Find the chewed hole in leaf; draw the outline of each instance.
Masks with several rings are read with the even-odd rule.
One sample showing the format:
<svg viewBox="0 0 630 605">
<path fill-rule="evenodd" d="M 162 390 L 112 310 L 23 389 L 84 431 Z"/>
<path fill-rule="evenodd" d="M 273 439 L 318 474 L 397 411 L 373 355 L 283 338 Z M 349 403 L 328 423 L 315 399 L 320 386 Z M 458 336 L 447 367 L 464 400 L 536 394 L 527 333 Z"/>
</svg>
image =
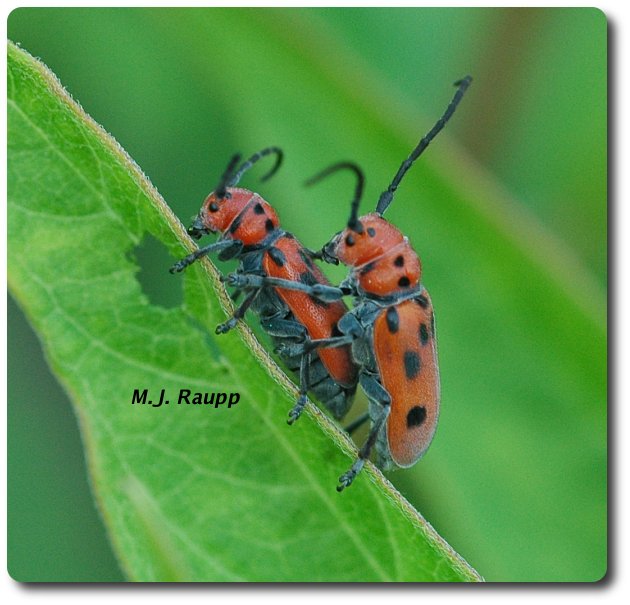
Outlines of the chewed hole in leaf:
<svg viewBox="0 0 630 605">
<path fill-rule="evenodd" d="M 183 302 L 183 295 L 181 280 L 172 280 L 172 287 L 165 288 L 161 285 L 163 282 L 162 273 L 167 272 L 170 266 L 174 263 L 174 259 L 168 253 L 164 245 L 151 235 L 147 233 L 143 240 L 133 251 L 133 256 L 140 268 L 137 277 L 143 292 L 147 297 L 151 304 L 167 308 L 173 308 L 181 306 Z"/>
</svg>

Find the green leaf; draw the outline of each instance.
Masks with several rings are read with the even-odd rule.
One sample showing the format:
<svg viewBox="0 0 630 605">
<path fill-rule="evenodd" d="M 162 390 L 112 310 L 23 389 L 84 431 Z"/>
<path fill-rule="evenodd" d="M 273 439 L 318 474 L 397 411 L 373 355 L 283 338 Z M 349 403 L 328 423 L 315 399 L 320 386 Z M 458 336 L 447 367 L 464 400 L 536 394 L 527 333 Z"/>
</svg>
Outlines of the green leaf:
<svg viewBox="0 0 630 605">
<path fill-rule="evenodd" d="M 138 280 L 137 248 L 148 238 L 156 238 L 176 260 L 194 247 L 182 226 L 134 162 L 68 95 L 48 68 L 17 47 L 10 44 L 8 65 L 9 183 L 9 286 L 40 336 L 51 367 L 71 396 L 80 424 L 94 493 L 119 560 L 132 581 L 473 581 L 481 579 L 371 464 L 351 489 L 340 495 L 335 490 L 336 478 L 352 462 L 354 447 L 345 435 L 312 405 L 296 427 L 286 426 L 286 415 L 297 391 L 245 326 L 229 336 L 215 337 L 212 330 L 231 306 L 211 262 L 200 262 L 184 275 L 185 305 L 168 309 L 149 302 Z M 182 390 L 240 392 L 240 403 L 229 410 L 175 404 L 176 393 Z M 154 399 L 162 388 L 171 396 L 171 405 L 158 407 L 131 405 L 133 389 L 148 389 Z M 181 288 L 182 278 L 173 276 L 172 289 Z"/>
</svg>

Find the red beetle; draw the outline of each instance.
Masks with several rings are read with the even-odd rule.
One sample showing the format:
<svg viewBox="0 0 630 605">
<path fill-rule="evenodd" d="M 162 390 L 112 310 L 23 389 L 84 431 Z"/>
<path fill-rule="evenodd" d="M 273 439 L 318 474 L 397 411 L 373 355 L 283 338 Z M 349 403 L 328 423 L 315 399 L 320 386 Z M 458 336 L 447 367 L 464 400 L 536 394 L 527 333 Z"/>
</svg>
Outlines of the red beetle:
<svg viewBox="0 0 630 605">
<path fill-rule="evenodd" d="M 313 262 L 314 253 L 302 246 L 294 236 L 280 228 L 277 215 L 273 208 L 257 194 L 236 186 L 245 172 L 264 156 L 275 154 L 278 161 L 264 179 L 269 178 L 280 166 L 283 155 L 279 148 L 271 147 L 260 151 L 235 170 L 241 156 L 233 157 L 218 186 L 205 200 L 197 217 L 189 229 L 189 234 L 196 240 L 209 233 L 221 233 L 219 239 L 182 259 L 171 268 L 171 272 L 180 272 L 199 258 L 212 252 L 219 252 L 219 260 L 238 259 L 240 263 L 237 271 L 223 278 L 227 284 L 236 288 L 232 295 L 234 301 L 244 292 L 245 298 L 229 320 L 217 327 L 217 334 L 225 333 L 234 327 L 250 307 L 258 314 L 263 329 L 272 337 L 283 360 L 292 371 L 300 373 L 300 397 L 288 416 L 290 425 L 299 417 L 307 401 L 307 391 L 311 392 L 338 418 L 343 417 L 352 403 L 357 383 L 357 369 L 352 360 L 349 346 L 304 350 L 295 350 L 307 340 L 332 338 L 338 334 L 337 322 L 349 311 L 319 268 Z"/>
<path fill-rule="evenodd" d="M 449 120 L 471 82 L 468 76 L 456 83 L 458 90 L 444 114 L 403 163 L 388 188 L 381 195 L 374 212 L 358 218 L 358 208 L 363 188 L 363 174 L 356 165 L 345 161 L 331 166 L 310 180 L 311 184 L 341 169 L 350 169 L 356 174 L 358 181 L 349 219 L 345 230 L 339 233 L 322 249 L 320 256 L 326 261 L 336 263 L 340 261 L 351 269 L 349 276 L 340 286 L 339 295 L 349 293 L 354 296 L 355 307 L 338 322 L 339 337 L 305 343 L 305 349 L 351 344 L 353 359 L 360 369 L 359 382 L 369 398 L 369 411 L 361 420 L 371 419 L 371 429 L 357 459 L 349 471 L 340 477 L 339 491 L 350 485 L 362 468 L 372 449 L 376 449 L 378 465 L 382 468 L 410 467 L 426 452 L 436 431 L 440 404 L 440 388 L 433 307 L 427 291 L 421 284 L 421 262 L 406 237 L 382 217 L 403 177 L 414 162 Z"/>
</svg>

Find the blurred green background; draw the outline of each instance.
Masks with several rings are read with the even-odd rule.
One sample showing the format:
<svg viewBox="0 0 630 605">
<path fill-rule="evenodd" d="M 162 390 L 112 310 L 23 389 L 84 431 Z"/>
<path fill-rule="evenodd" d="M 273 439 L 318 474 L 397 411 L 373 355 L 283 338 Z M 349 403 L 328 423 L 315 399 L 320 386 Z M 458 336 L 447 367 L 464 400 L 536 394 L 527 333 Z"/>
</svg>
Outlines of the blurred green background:
<svg viewBox="0 0 630 605">
<path fill-rule="evenodd" d="M 364 208 L 369 210 L 405 156 L 446 107 L 455 80 L 470 72 L 475 82 L 453 120 L 403 184 L 387 217 L 404 230 L 420 253 L 438 321 L 444 411 L 436 440 L 424 460 L 410 470 L 388 476 L 438 531 L 489 581 L 598 581 L 606 572 L 606 287 L 606 185 L 607 23 L 601 11 L 588 9 L 16 9 L 8 18 L 8 37 L 48 64 L 75 98 L 128 151 L 185 223 L 194 214 L 235 150 L 248 154 L 273 143 L 286 149 L 286 166 L 271 182 L 259 188 L 252 175 L 244 186 L 256 187 L 277 208 L 285 227 L 316 248 L 344 225 L 353 184 L 341 175 L 310 191 L 302 188 L 303 180 L 331 162 L 349 158 L 364 166 L 368 179 Z M 48 370 L 39 343 L 16 305 L 9 301 L 9 570 L 17 579 L 101 581 L 123 579 L 90 494 L 77 425 L 68 400 Z M 157 244 L 149 243 L 138 251 L 146 293 L 155 304 L 178 305 L 181 286 L 165 271 L 172 262 Z M 329 273 L 337 281 L 345 274 L 338 267 Z"/>
</svg>

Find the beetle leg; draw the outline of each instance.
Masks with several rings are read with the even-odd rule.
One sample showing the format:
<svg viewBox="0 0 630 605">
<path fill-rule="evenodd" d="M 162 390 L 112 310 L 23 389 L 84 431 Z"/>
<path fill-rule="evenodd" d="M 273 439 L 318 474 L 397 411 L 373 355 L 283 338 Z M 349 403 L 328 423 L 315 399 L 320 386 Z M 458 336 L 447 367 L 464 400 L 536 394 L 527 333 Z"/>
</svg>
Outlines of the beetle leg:
<svg viewBox="0 0 630 605">
<path fill-rule="evenodd" d="M 340 492 L 350 486 L 365 464 L 365 460 L 369 458 L 371 451 L 375 444 L 379 433 L 384 424 L 390 409 L 387 409 L 387 413 L 382 414 L 378 421 L 372 427 L 366 441 L 359 452 L 359 456 L 350 469 L 345 473 L 339 477 L 339 484 L 336 491 Z"/>
<path fill-rule="evenodd" d="M 262 277 L 262 285 L 289 290 L 298 291 L 314 297 L 324 302 L 331 302 L 339 300 L 346 294 L 342 289 L 323 284 L 318 284 L 310 285 L 295 281 L 272 277 Z"/>
<path fill-rule="evenodd" d="M 301 324 L 294 320 L 288 320 L 280 318 L 272 318 L 261 321 L 261 324 L 265 331 L 272 336 L 280 338 L 291 338 L 304 339 L 306 335 L 306 328 Z M 303 351 L 299 351 L 296 355 L 301 354 Z M 299 344 L 303 346 L 303 342 Z"/>
<path fill-rule="evenodd" d="M 322 284 L 309 285 L 296 281 L 288 280 L 280 278 L 242 273 L 230 273 L 222 279 L 228 285 L 240 288 L 253 288 L 270 287 L 302 292 L 326 302 L 330 302 L 339 300 L 347 293 L 343 290 L 335 287 Z"/>
<path fill-rule="evenodd" d="M 339 265 L 339 260 L 335 257 L 333 257 L 325 253 L 324 249 L 319 250 L 315 251 L 307 248 L 305 250 L 309 256 L 313 259 L 323 261 L 335 265 Z"/>
<path fill-rule="evenodd" d="M 289 417 L 287 422 L 290 426 L 299 418 L 308 401 L 307 394 L 309 387 L 310 352 L 307 352 L 302 355 L 300 363 L 300 394 L 296 403 L 289 413 Z"/>
<path fill-rule="evenodd" d="M 219 241 L 209 244 L 199 249 L 180 260 L 172 266 L 169 270 L 172 273 L 180 272 L 200 258 L 213 252 L 222 251 L 234 246 L 234 241 L 230 240 L 219 240 Z"/>
<path fill-rule="evenodd" d="M 250 292 L 242 303 L 235 311 L 232 317 L 227 321 L 217 326 L 215 330 L 215 334 L 222 334 L 226 333 L 235 327 L 239 320 L 243 318 L 247 310 L 251 305 L 261 290 L 255 290 Z"/>
<path fill-rule="evenodd" d="M 321 348 L 334 348 L 344 346 L 351 344 L 354 339 L 351 335 L 344 335 L 327 338 L 310 340 L 297 343 L 285 342 L 279 343 L 274 351 L 282 356 L 292 357 Z"/>
<path fill-rule="evenodd" d="M 308 340 L 305 344 L 305 349 L 310 351 L 319 348 L 334 348 L 351 344 L 355 338 L 351 335 L 344 335 L 340 336 L 336 336 L 328 338 Z"/>
<path fill-rule="evenodd" d="M 263 287 L 262 276 L 251 273 L 234 272 L 226 275 L 222 275 L 220 279 L 228 286 L 242 289 L 251 288 L 259 289 Z"/>
<path fill-rule="evenodd" d="M 352 313 L 347 313 L 338 321 L 338 329 L 345 335 L 351 335 L 355 339 L 361 338 L 364 334 L 365 330 L 356 316 Z"/>
<path fill-rule="evenodd" d="M 389 393 L 375 377 L 363 371 L 359 377 L 359 381 L 368 398 L 372 401 L 378 404 L 384 408 L 389 406 L 391 403 L 391 397 Z"/>
<path fill-rule="evenodd" d="M 390 411 L 391 397 L 384 387 L 373 377 L 365 373 L 361 373 L 360 378 L 360 383 L 366 394 L 370 400 L 375 402 L 382 406 L 382 411 L 378 418 L 374 423 L 365 442 L 359 452 L 359 456 L 350 469 L 339 478 L 339 484 L 336 491 L 341 491 L 352 484 L 357 475 L 361 471 L 375 444 L 379 433 L 384 425 Z"/>
<path fill-rule="evenodd" d="M 351 423 L 344 428 L 347 433 L 351 434 L 360 427 L 367 421 L 370 419 L 369 412 L 366 412 L 360 416 Z"/>
</svg>

